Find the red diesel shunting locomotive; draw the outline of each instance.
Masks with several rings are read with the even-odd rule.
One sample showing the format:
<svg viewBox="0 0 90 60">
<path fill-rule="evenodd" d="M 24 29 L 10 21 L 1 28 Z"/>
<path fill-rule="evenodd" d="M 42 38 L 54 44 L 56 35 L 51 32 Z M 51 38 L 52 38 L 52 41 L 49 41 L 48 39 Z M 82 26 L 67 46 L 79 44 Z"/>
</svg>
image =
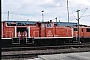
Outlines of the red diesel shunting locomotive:
<svg viewBox="0 0 90 60">
<path fill-rule="evenodd" d="M 42 42 L 45 43 L 45 42 L 48 43 L 52 43 L 53 40 L 55 44 L 55 42 L 61 43 L 59 42 L 68 42 L 76 40 L 77 41 L 78 30 L 76 26 L 71 27 L 63 26 L 58 26 L 54 24 L 55 23 L 51 21 L 49 22 L 37 22 L 34 24 L 22 24 L 20 23 L 16 24 L 16 22 L 12 22 L 8 23 L 4 21 L 4 22 L 1 23 L 2 27 L 2 34 L 1 34 L 3 42 L 6 41 L 7 43 L 7 41 L 11 43 L 12 44 L 19 44 L 23 43 L 27 44 L 42 43 Z M 89 41 L 90 37 L 90 26 L 80 26 L 79 31 L 81 32 L 79 33 L 80 37 L 79 35 L 80 40 L 84 41 L 84 40 L 88 39 Z"/>
</svg>

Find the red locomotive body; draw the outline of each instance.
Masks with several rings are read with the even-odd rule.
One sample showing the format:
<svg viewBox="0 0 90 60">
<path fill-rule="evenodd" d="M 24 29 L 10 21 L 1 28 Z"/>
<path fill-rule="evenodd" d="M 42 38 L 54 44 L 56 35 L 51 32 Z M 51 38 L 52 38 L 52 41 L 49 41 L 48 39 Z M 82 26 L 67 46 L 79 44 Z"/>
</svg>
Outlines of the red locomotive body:
<svg viewBox="0 0 90 60">
<path fill-rule="evenodd" d="M 19 44 L 23 43 L 28 44 L 32 44 L 36 42 L 37 44 L 37 42 L 42 43 L 42 41 L 47 42 L 45 41 L 50 42 L 54 41 L 61 42 L 77 40 L 77 38 L 78 32 L 77 27 L 73 27 L 59 26 L 55 25 L 54 22 L 50 21 L 51 22 L 37 22 L 34 24 L 28 24 L 22 25 L 24 24 L 20 25 L 22 24 L 16 24 L 16 22 L 12 22 L 8 23 L 9 22 L 3 22 L 1 23 L 2 27 L 2 34 L 1 35 L 4 43 L 4 39 L 6 41 L 10 41 L 12 45 L 13 44 Z M 85 39 L 90 39 L 90 27 L 86 27 L 84 26 L 79 28 L 80 33 L 79 36 L 80 34 L 79 38 L 82 40 Z"/>
<path fill-rule="evenodd" d="M 87 26 L 88 27 L 82 26 L 80 27 L 79 28 L 79 37 L 81 40 L 85 40 L 88 39 L 89 41 L 90 37 L 90 25 L 89 27 Z M 77 41 L 78 33 L 78 28 L 76 27 L 74 27 L 74 39 L 75 37 Z"/>
</svg>

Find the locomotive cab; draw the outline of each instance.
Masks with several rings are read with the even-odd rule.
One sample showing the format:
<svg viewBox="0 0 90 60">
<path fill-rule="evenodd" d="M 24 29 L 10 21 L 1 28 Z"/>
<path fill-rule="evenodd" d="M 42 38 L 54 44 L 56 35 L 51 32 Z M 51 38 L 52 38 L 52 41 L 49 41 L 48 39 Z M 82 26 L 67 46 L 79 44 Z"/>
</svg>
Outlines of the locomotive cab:
<svg viewBox="0 0 90 60">
<path fill-rule="evenodd" d="M 26 41 L 24 41 L 23 42 L 21 40 L 23 40 L 25 39 L 24 38 L 28 37 L 28 33 L 27 35 L 28 32 L 27 27 L 16 27 L 17 31 L 16 29 L 16 38 L 15 36 L 12 40 L 12 44 L 20 44 L 20 42 L 21 42 L 23 43 L 24 42 Z"/>
<path fill-rule="evenodd" d="M 40 37 L 48 37 L 47 32 L 48 28 L 51 32 L 52 29 L 53 31 L 54 23 L 50 21 L 51 22 L 42 22 L 40 28 L 39 33 L 40 31 Z M 51 34 L 53 32 L 52 30 Z"/>
<path fill-rule="evenodd" d="M 32 44 L 32 41 L 30 37 L 30 27 L 29 26 L 25 26 L 21 27 L 22 26 L 17 26 L 16 29 L 16 34 L 14 38 L 12 40 L 12 44 Z"/>
</svg>

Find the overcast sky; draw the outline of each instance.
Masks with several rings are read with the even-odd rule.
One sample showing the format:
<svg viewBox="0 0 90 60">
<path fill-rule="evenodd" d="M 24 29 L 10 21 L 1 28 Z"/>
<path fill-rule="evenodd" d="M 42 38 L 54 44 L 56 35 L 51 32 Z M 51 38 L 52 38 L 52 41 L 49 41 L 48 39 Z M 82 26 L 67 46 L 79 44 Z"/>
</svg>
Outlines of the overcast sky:
<svg viewBox="0 0 90 60">
<path fill-rule="evenodd" d="M 68 22 L 67 11 L 67 0 L 1 0 L 2 16 L 2 20 L 5 20 L 3 21 L 7 20 L 8 14 L 8 10 L 10 14 L 9 15 L 9 20 L 14 20 L 27 21 L 28 18 L 29 20 L 30 21 L 42 21 L 42 12 L 40 11 L 44 10 L 44 21 L 48 21 L 51 20 L 55 21 L 56 16 L 59 22 L 59 20 L 62 22 Z M 69 21 L 72 22 L 77 22 L 77 15 L 76 11 L 79 10 L 80 10 L 80 15 L 78 16 L 82 17 L 80 19 L 80 24 L 90 25 L 90 0 L 68 0 L 69 10 L 69 17 L 70 17 Z"/>
</svg>

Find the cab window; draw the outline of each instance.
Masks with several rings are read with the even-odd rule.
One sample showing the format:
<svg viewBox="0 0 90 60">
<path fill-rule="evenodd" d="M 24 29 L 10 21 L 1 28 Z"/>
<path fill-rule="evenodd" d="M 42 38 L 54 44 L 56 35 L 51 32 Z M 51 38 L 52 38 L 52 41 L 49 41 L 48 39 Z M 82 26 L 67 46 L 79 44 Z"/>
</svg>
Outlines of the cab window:
<svg viewBox="0 0 90 60">
<path fill-rule="evenodd" d="M 48 23 L 50 24 L 46 24 L 47 27 L 52 27 L 52 24 Z"/>
<path fill-rule="evenodd" d="M 86 32 L 90 32 L 90 28 L 88 28 L 87 27 Z"/>
<path fill-rule="evenodd" d="M 76 28 L 74 28 L 74 31 L 78 31 L 78 29 Z"/>
<path fill-rule="evenodd" d="M 83 33 L 83 28 L 82 31 Z"/>
</svg>

